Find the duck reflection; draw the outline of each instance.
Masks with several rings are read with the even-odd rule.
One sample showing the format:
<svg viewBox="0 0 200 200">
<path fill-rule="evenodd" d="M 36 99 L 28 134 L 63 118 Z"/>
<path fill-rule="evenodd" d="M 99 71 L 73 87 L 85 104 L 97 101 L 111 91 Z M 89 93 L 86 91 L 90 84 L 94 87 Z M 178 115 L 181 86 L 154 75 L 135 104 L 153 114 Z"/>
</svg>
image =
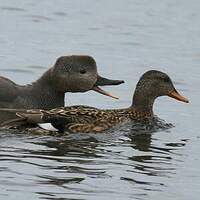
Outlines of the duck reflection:
<svg viewBox="0 0 200 200">
<path fill-rule="evenodd" d="M 176 171 L 177 166 L 173 163 L 177 158 L 176 150 L 186 144 L 185 140 L 177 143 L 168 143 L 164 140 L 160 140 L 155 132 L 162 131 L 162 133 L 172 126 L 159 119 L 156 118 L 151 121 L 147 121 L 145 124 L 135 123 L 126 124 L 122 130 L 113 130 L 113 133 L 97 134 L 74 134 L 50 136 L 29 136 L 28 143 L 35 144 L 34 148 L 25 150 L 27 151 L 22 153 L 31 159 L 26 162 L 29 166 L 35 166 L 37 169 L 34 180 L 38 185 L 48 186 L 55 186 L 73 192 L 80 188 L 80 184 L 84 185 L 87 181 L 92 185 L 93 184 L 92 180 L 112 180 L 113 176 L 118 177 L 123 182 L 133 183 L 133 187 L 143 188 L 146 190 L 161 190 L 165 183 L 160 177 L 171 178 Z M 127 140 L 118 142 L 121 136 Z M 89 193 L 88 188 L 84 188 L 84 193 Z M 121 171 L 119 175 L 118 173 L 119 167 Z M 159 179 L 154 179 L 154 177 L 159 177 Z"/>
<path fill-rule="evenodd" d="M 129 160 L 133 161 L 133 167 L 135 168 L 131 171 L 138 174 L 145 174 L 151 176 L 165 176 L 169 177 L 171 174 L 175 173 L 176 168 L 173 164 L 172 160 L 176 154 L 175 150 L 185 145 L 185 142 L 181 142 L 173 143 L 164 143 L 158 139 L 153 137 L 153 133 L 160 131 L 164 132 L 165 131 L 173 126 L 172 124 L 168 124 L 158 118 L 154 118 L 153 121 L 146 123 L 145 126 L 140 124 L 136 128 L 135 124 L 131 126 L 128 136 L 130 140 L 130 145 L 134 150 L 134 155 L 129 157 Z"/>
<path fill-rule="evenodd" d="M 57 156 L 61 157 L 66 156 L 72 156 L 82 158 L 91 158 L 100 157 L 97 155 L 96 148 L 98 145 L 98 140 L 91 136 L 83 136 L 80 134 L 76 134 L 78 135 L 74 135 L 62 136 L 61 138 L 55 137 L 50 137 L 50 139 L 45 139 L 40 141 L 36 141 L 35 144 L 38 144 L 46 146 L 48 149 L 52 149 L 51 151 L 47 151 L 43 152 L 44 151 L 38 152 L 37 150 L 37 154 L 43 154 L 53 156 Z"/>
</svg>

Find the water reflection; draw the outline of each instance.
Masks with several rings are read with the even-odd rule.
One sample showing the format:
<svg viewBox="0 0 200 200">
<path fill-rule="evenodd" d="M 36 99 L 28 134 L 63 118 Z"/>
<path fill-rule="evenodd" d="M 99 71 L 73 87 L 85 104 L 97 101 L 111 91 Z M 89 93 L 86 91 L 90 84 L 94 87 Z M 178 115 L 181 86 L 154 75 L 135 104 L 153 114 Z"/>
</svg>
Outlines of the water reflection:
<svg viewBox="0 0 200 200">
<path fill-rule="evenodd" d="M 45 141 L 45 140 L 37 142 L 34 142 L 34 144 L 37 144 L 44 145 L 50 149 L 52 148 L 54 150 L 49 152 L 50 151 L 45 152 L 45 155 L 60 156 L 72 155 L 76 157 L 84 157 L 88 158 L 93 157 L 98 157 L 95 153 L 95 148 L 97 147 L 98 143 L 98 142 L 95 138 L 89 137 L 87 139 L 83 139 L 81 138 L 80 140 L 67 138 L 71 136 L 67 136 L 60 140 L 49 140 Z M 44 152 L 37 151 L 36 153 L 38 154 L 42 154 L 42 156 Z"/>
<path fill-rule="evenodd" d="M 155 145 L 152 141 L 152 137 L 151 134 L 139 134 L 131 137 L 132 148 L 134 148 L 134 150 L 139 150 L 139 155 L 135 155 L 128 158 L 133 161 L 134 161 L 134 168 L 133 172 L 141 174 L 145 174 L 149 176 L 165 176 L 169 177 L 169 176 L 175 169 L 172 164 L 172 167 L 171 165 L 172 155 L 170 154 L 170 150 L 167 146 L 159 147 Z M 160 185 L 162 185 L 161 182 Z"/>
<path fill-rule="evenodd" d="M 164 188 L 167 187 L 166 180 L 171 179 L 175 173 L 176 175 L 177 166 L 174 161 L 179 161 L 182 159 L 178 159 L 177 156 L 182 156 L 181 154 L 179 155 L 175 152 L 180 148 L 182 148 L 186 145 L 186 141 L 175 142 L 171 143 L 166 143 L 161 140 L 155 138 L 154 135 L 156 131 L 162 132 L 162 134 L 169 132 L 169 128 L 173 127 L 172 124 L 168 124 L 161 120 L 158 120 L 156 125 L 154 127 L 150 122 L 149 126 L 141 126 L 138 132 L 135 124 L 131 126 L 130 130 L 126 136 L 130 139 L 126 141 L 133 150 L 132 155 L 127 157 L 130 161 L 128 165 L 130 166 L 126 170 L 129 176 L 121 176 L 120 180 L 125 181 L 134 186 L 139 191 L 163 191 Z M 163 129 L 160 127 L 163 126 Z"/>
<path fill-rule="evenodd" d="M 129 183 L 132 189 L 136 188 L 137 192 L 134 197 L 140 199 L 141 196 L 147 195 L 148 191 L 161 191 L 167 186 L 161 177 L 169 179 L 176 172 L 176 166 L 173 162 L 174 157 L 178 155 L 173 152 L 185 145 L 185 140 L 178 143 L 164 143 L 154 138 L 156 128 L 161 128 L 161 124 L 159 120 L 159 126 L 155 127 L 150 123 L 151 126 L 141 126 L 141 130 L 137 130 L 138 124 L 131 124 L 127 125 L 119 131 L 115 130 L 105 139 L 107 133 L 101 135 L 89 134 L 70 134 L 63 136 L 41 136 L 18 134 L 19 140 L 10 146 L 0 145 L 0 159 L 1 163 L 5 163 L 0 171 L 0 179 L 1 177 L 1 171 L 4 173 L 12 174 L 12 177 L 19 176 L 31 176 L 30 183 L 25 186 L 37 185 L 43 188 L 53 186 L 57 188 L 62 188 L 62 192 L 58 189 L 57 196 L 53 191 L 43 192 L 39 188 L 35 192 L 41 195 L 41 198 L 50 199 L 58 199 L 63 198 L 67 193 L 72 195 L 71 199 L 81 199 L 82 195 L 96 194 L 99 192 L 106 194 L 116 191 L 115 177 L 119 177 L 119 184 L 124 187 L 123 181 Z M 107 191 L 104 188 L 109 186 L 103 180 L 108 182 L 115 180 L 113 184 L 114 188 Z M 13 180 L 7 177 L 13 188 L 17 183 Z M 28 172 L 19 169 L 21 168 L 27 168 Z M 18 142 L 25 145 L 23 149 Z M 119 175 L 118 172 L 119 167 L 121 171 Z M 153 177 L 159 177 L 158 181 Z M 99 189 L 95 188 L 96 183 Z"/>
<path fill-rule="evenodd" d="M 137 134 L 131 133 L 129 136 L 129 137 L 131 140 L 131 145 L 133 149 L 136 149 L 140 151 L 144 151 L 146 152 L 150 151 L 151 143 L 152 136 L 151 132 L 150 134 L 140 133 L 142 134 Z"/>
</svg>

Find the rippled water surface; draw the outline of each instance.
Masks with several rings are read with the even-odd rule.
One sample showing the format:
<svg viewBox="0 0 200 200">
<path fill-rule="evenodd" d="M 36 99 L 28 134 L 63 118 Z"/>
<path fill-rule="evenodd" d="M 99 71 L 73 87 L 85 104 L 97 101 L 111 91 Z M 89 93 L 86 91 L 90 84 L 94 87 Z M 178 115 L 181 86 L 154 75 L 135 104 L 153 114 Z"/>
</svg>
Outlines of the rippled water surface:
<svg viewBox="0 0 200 200">
<path fill-rule="evenodd" d="M 32 0 L 8 1 L 0 1 L 0 74 L 8 77 L 20 84 L 29 83 L 36 79 L 47 69 L 54 64 L 56 58 L 61 55 L 74 54 L 88 54 L 95 57 L 101 74 L 108 77 L 125 79 L 126 84 L 106 89 L 120 96 L 120 100 L 116 101 L 92 92 L 88 92 L 84 94 L 66 94 L 66 105 L 79 104 L 86 104 L 102 108 L 113 108 L 126 107 L 130 104 L 134 87 L 140 75 L 148 69 L 156 69 L 168 72 L 178 90 L 190 99 L 190 104 L 184 104 L 165 97 L 159 98 L 155 105 L 155 113 L 161 118 L 174 125 L 171 129 L 158 130 L 148 133 L 133 130 L 128 126 L 116 131 L 100 134 L 72 134 L 64 136 L 36 136 L 4 131 L 0 131 L 0 199 L 68 199 L 72 200 L 109 199 L 167 200 L 171 199 L 182 200 L 198 200 L 200 193 L 200 133 L 199 128 L 200 98 L 200 38 L 200 11 L 200 2 L 196 0 L 189 1 L 185 0 L 125 0 L 96 1 L 88 0 L 60 1 L 48 0 L 36 1 Z"/>
</svg>

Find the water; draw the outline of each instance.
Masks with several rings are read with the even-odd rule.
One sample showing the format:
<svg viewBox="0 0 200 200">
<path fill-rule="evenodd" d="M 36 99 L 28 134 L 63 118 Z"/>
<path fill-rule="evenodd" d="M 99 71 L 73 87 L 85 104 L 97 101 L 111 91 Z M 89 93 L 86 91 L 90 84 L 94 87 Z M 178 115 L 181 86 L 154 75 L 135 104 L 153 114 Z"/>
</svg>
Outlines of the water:
<svg viewBox="0 0 200 200">
<path fill-rule="evenodd" d="M 40 1 L 28 0 L 10 1 L 0 1 L 0 74 L 8 77 L 20 84 L 28 83 L 38 78 L 48 67 L 53 65 L 57 56 L 72 54 L 88 54 L 95 57 L 101 74 L 108 77 L 124 79 L 127 84 L 106 89 L 120 96 L 120 100 L 116 101 L 101 95 L 90 92 L 83 94 L 67 94 L 67 104 L 85 104 L 102 108 L 118 108 L 130 105 L 132 94 L 139 77 L 146 70 L 155 69 L 167 72 L 174 82 L 178 90 L 190 99 L 190 104 L 184 104 L 165 97 L 160 98 L 156 101 L 155 112 L 159 117 L 174 125 L 171 129 L 155 131 L 151 134 L 146 134 L 131 132 L 128 126 L 124 129 L 105 134 L 89 135 L 78 134 L 63 136 L 37 136 L 1 131 L 0 138 L 0 199 L 68 199 L 72 200 L 109 199 L 133 199 L 144 200 L 155 199 L 198 200 L 200 193 L 199 187 L 200 183 L 200 160 L 199 156 L 200 148 L 199 118 L 200 98 L 200 71 L 199 67 L 200 59 L 200 28 L 199 24 L 200 16 L 200 2 L 196 0 L 189 1 L 185 0 L 126 0 L 95 1 L 89 0 L 61 1 L 46 0 Z"/>
</svg>

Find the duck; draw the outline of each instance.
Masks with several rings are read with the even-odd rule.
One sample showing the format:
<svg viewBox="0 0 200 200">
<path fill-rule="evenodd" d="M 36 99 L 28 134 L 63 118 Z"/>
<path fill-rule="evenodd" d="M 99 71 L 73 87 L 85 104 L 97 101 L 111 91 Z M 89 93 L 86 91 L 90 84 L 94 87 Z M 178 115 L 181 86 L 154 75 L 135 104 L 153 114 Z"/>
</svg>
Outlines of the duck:
<svg viewBox="0 0 200 200">
<path fill-rule="evenodd" d="M 79 92 L 85 92 L 91 90 L 95 91 L 102 94 L 113 98 L 118 99 L 119 98 L 111 94 L 100 88 L 100 86 L 115 85 L 119 85 L 125 82 L 122 80 L 114 80 L 105 78 L 99 75 L 96 62 L 94 58 L 90 56 L 86 55 L 72 55 L 68 56 L 62 56 L 57 59 L 53 67 L 49 69 L 37 80 L 33 83 L 21 86 L 15 83 L 9 79 L 5 77 L 0 76 L 0 107 L 3 108 L 43 109 L 51 109 L 64 106 L 65 93 L 70 92 L 74 93 Z M 6 119 L 5 113 L 0 113 L 0 122 Z M 11 118 L 11 116 L 8 116 L 7 119 Z"/>
<path fill-rule="evenodd" d="M 165 73 L 160 71 L 155 70 L 151 70 L 144 73 L 140 78 L 137 84 L 134 92 L 131 106 L 126 108 L 116 109 L 100 109 L 93 107 L 82 105 L 71 106 L 65 107 L 61 107 L 49 110 L 40 110 L 36 109 L 26 110 L 21 110 L 17 109 L 13 110 L 6 110 L 8 111 L 16 113 L 17 118 L 14 120 L 4 124 L 5 125 L 15 123 L 19 123 L 20 125 L 31 124 L 39 124 L 42 128 L 41 124 L 46 123 L 50 123 L 56 131 L 62 133 L 66 131 L 74 133 L 98 133 L 103 132 L 117 125 L 119 125 L 130 120 L 133 124 L 135 121 L 139 122 L 143 122 L 154 117 L 153 106 L 156 99 L 161 96 L 167 96 L 186 103 L 190 103 L 188 99 L 180 94 L 175 88 L 169 76 Z"/>
</svg>

